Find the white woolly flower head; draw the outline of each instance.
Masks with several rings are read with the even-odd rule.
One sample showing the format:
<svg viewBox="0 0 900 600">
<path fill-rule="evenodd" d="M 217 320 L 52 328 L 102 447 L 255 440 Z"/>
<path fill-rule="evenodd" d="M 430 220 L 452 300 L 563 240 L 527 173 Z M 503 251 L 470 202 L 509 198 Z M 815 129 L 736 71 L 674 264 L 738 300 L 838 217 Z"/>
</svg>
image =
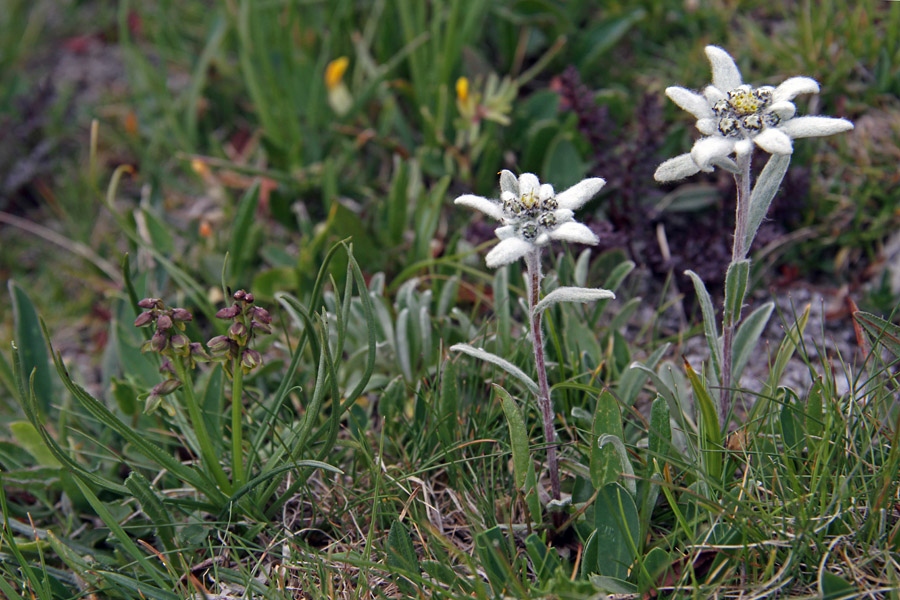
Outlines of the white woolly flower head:
<svg viewBox="0 0 900 600">
<path fill-rule="evenodd" d="M 854 124 L 845 119 L 817 116 L 795 116 L 796 108 L 792 101 L 797 95 L 819 92 L 819 83 L 808 77 L 791 77 L 776 87 L 764 86 L 756 88 L 743 83 L 741 74 L 731 56 L 724 50 L 716 46 L 706 46 L 706 53 L 712 67 L 712 84 L 699 93 L 677 86 L 666 88 L 666 94 L 671 100 L 697 118 L 696 128 L 705 136 L 695 143 L 690 153 L 665 161 L 657 170 L 655 177 L 658 181 L 671 181 L 691 176 L 700 170 L 712 172 L 714 165 L 733 166 L 730 155 L 746 155 L 752 151 L 754 143 L 770 154 L 790 155 L 793 150 L 792 139 L 831 135 L 852 129 Z"/>
<path fill-rule="evenodd" d="M 533 250 L 546 245 L 555 240 L 594 245 L 598 243 L 598 238 L 589 228 L 573 219 L 573 211 L 580 207 L 597 193 L 606 182 L 600 178 L 585 179 L 557 195 L 550 184 L 541 184 L 537 176 L 530 173 L 524 173 L 517 177 L 511 172 L 503 169 L 500 174 L 501 199 L 495 200 L 473 195 L 463 195 L 455 199 L 454 203 L 476 209 L 501 222 L 501 226 L 494 231 L 501 242 L 487 254 L 486 263 L 488 267 L 496 267 L 513 262 Z"/>
</svg>

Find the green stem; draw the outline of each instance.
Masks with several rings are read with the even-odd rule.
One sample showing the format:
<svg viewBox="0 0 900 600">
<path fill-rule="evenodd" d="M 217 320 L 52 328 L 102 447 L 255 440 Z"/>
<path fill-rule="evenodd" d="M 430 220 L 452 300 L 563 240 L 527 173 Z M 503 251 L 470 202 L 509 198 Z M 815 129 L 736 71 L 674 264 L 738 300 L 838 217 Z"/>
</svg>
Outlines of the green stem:
<svg viewBox="0 0 900 600">
<path fill-rule="evenodd" d="M 244 476 L 242 442 L 242 379 L 243 373 L 240 359 L 236 356 L 233 360 L 232 403 L 232 454 L 233 484 L 235 489 L 239 489 L 244 484 Z"/>
<path fill-rule="evenodd" d="M 192 381 L 180 357 L 173 357 L 172 363 L 174 364 L 178 378 L 182 382 L 185 400 L 190 418 L 193 425 L 199 446 L 201 457 L 223 492 L 230 494 L 232 490 L 228 480 L 215 454 L 200 408 L 193 391 Z"/>
</svg>

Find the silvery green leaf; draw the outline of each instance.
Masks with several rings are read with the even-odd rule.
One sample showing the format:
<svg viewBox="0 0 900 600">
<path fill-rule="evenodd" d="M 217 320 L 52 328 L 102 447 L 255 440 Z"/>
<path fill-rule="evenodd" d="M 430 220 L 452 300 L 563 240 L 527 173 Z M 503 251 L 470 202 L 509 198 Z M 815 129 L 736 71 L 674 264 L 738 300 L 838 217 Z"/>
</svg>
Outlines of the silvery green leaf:
<svg viewBox="0 0 900 600">
<path fill-rule="evenodd" d="M 437 310 L 437 316 L 442 317 L 446 315 L 450 309 L 451 305 L 456 301 L 458 292 L 460 279 L 458 275 L 453 275 L 445 282 L 439 298 Z"/>
<path fill-rule="evenodd" d="M 757 345 L 759 339 L 767 324 L 774 309 L 774 302 L 768 302 L 752 312 L 739 327 L 734 339 L 733 350 L 734 361 L 732 370 L 735 382 L 739 381 L 743 370 Z"/>
<path fill-rule="evenodd" d="M 647 374 L 639 369 L 633 368 L 636 363 L 632 363 L 631 368 L 625 370 L 620 377 L 616 392 L 621 399 L 624 405 L 629 406 L 633 403 L 647 378 Z M 667 352 L 670 346 L 670 343 L 664 343 L 650 355 L 642 366 L 651 370 L 656 368 L 657 364 Z"/>
<path fill-rule="evenodd" d="M 511 347 L 511 310 L 509 290 L 509 267 L 505 265 L 497 269 L 493 280 L 494 313 L 497 318 L 498 341 L 499 345 L 498 349 L 501 354 L 506 354 Z"/>
<path fill-rule="evenodd" d="M 605 299 L 614 299 L 615 295 L 612 291 L 596 288 L 570 287 L 561 287 L 552 291 L 539 302 L 534 309 L 533 314 L 537 314 L 541 312 L 554 304 L 561 302 L 568 302 L 585 303 Z"/>
<path fill-rule="evenodd" d="M 633 468 L 630 462 L 629 456 L 621 439 L 615 435 L 605 434 L 598 437 L 598 447 L 602 448 L 608 443 L 612 443 L 617 451 L 622 469 L 622 474 L 625 475 L 623 483 L 626 488 L 633 497 L 637 494 Z"/>
<path fill-rule="evenodd" d="M 712 164 L 729 172 L 733 174 L 739 174 L 739 169 L 735 161 L 731 159 L 726 156 L 718 156 L 711 159 Z"/>
<path fill-rule="evenodd" d="M 422 358 L 427 361 L 431 354 L 432 349 L 431 320 L 427 305 L 419 308 L 419 326 L 421 338 L 420 350 Z"/>
<path fill-rule="evenodd" d="M 384 292 L 385 282 L 385 276 L 383 272 L 378 272 L 373 275 L 370 279 L 369 284 L 369 289 L 371 293 L 381 296 Z"/>
<path fill-rule="evenodd" d="M 395 338 L 396 342 L 395 349 L 401 370 L 407 381 L 412 381 L 412 372 L 410 360 L 410 346 L 408 336 L 409 308 L 403 308 L 400 312 L 397 318 L 396 333 Z"/>
<path fill-rule="evenodd" d="M 589 265 L 589 261 L 591 253 L 591 249 L 587 248 L 580 253 L 577 260 L 576 259 L 574 274 L 574 280 L 578 286 L 582 287 L 586 286 Z"/>
<path fill-rule="evenodd" d="M 460 352 L 487 362 L 499 367 L 518 380 L 522 383 L 536 396 L 540 395 L 538 386 L 533 380 L 520 369 L 511 363 L 496 355 L 479 348 L 476 348 L 468 344 L 461 344 L 450 346 L 450 351 Z"/>
<path fill-rule="evenodd" d="M 711 352 L 711 358 L 716 376 L 721 381 L 722 374 L 721 370 L 722 358 L 722 351 L 719 343 L 715 312 L 710 296 L 701 278 L 694 271 L 688 270 L 684 273 L 691 278 L 700 304 L 703 318 L 704 329 L 708 345 Z"/>
<path fill-rule="evenodd" d="M 749 218 L 746 239 L 746 247 L 750 247 L 777 191 L 787 171 L 792 155 L 772 154 L 770 158 L 759 177 L 750 195 Z"/>
</svg>

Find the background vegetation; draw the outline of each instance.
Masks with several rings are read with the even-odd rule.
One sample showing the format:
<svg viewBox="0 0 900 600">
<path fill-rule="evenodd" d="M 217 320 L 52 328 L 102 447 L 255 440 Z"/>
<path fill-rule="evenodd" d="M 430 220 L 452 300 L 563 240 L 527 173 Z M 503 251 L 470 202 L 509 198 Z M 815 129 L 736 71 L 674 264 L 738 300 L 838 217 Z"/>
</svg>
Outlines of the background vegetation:
<svg viewBox="0 0 900 600">
<path fill-rule="evenodd" d="M 0 475 L 2 479 L 0 593 L 11 598 L 354 597 L 533 597 L 773 595 L 835 598 L 897 594 L 900 515 L 895 308 L 898 298 L 900 97 L 900 2 L 541 1 L 537 0 L 121 2 L 7 2 L 0 14 L 0 270 L 11 299 L 0 307 Z M 752 309 L 775 314 L 757 352 L 748 358 L 739 428 L 712 445 L 697 427 L 704 384 L 689 381 L 682 354 L 702 376 L 702 329 L 684 269 L 699 272 L 714 295 L 720 292 L 730 249 L 732 181 L 721 174 L 662 189 L 651 178 L 658 163 L 690 147 L 693 121 L 662 95 L 668 84 L 699 88 L 710 79 L 703 46 L 726 47 L 754 85 L 805 73 L 821 83 L 822 94 L 800 101 L 801 111 L 850 118 L 857 126 L 849 135 L 801 142 L 754 255 Z M 550 375 L 562 444 L 567 527 L 556 528 L 546 511 L 539 418 L 525 391 L 501 371 L 446 352 L 452 343 L 476 342 L 530 371 L 519 267 L 487 272 L 482 258 L 494 226 L 450 204 L 458 193 L 497 194 L 497 171 L 533 171 L 560 190 L 586 176 L 603 176 L 609 184 L 579 215 L 602 237 L 598 249 L 554 247 L 547 280 L 616 289 L 616 302 L 547 311 Z M 230 323 L 214 316 L 237 289 L 246 289 L 274 316 L 273 332 L 253 341 L 265 364 L 247 374 L 237 422 L 229 403 L 236 381 L 215 363 L 198 364 L 187 385 L 145 414 L 147 395 L 164 379 L 158 354 L 140 352 L 144 331 L 132 327 L 140 297 L 153 296 L 194 313 L 184 333 L 198 343 L 225 332 Z M 520 403 L 531 452 L 523 457 L 492 383 L 502 383 Z M 619 438 L 626 458 L 595 443 L 602 434 Z M 814 326 L 800 297 L 830 300 L 812 309 Z M 851 301 L 876 316 L 853 321 Z"/>
</svg>

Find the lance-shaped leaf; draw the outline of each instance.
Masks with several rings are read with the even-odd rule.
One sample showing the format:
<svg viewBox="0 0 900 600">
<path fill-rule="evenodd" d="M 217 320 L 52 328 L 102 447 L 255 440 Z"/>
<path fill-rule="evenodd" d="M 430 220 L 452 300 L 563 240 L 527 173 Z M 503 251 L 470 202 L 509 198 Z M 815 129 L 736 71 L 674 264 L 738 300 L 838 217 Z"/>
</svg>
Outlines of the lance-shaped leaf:
<svg viewBox="0 0 900 600">
<path fill-rule="evenodd" d="M 883 346 L 895 356 L 900 357 L 900 328 L 892 323 L 867 312 L 858 311 L 853 314 L 854 318 L 876 342 L 880 342 Z"/>
<path fill-rule="evenodd" d="M 510 435 L 510 443 L 512 451 L 515 485 L 517 489 L 521 489 L 525 484 L 530 458 L 528 447 L 528 437 L 527 430 L 522 412 L 508 392 L 502 387 L 495 384 L 494 387 L 501 401 L 502 407 L 506 417 Z"/>
<path fill-rule="evenodd" d="M 772 154 L 770 158 L 756 182 L 750 196 L 749 218 L 746 236 L 746 248 L 750 247 L 777 191 L 785 175 L 791 160 L 791 154 Z"/>
<path fill-rule="evenodd" d="M 560 287 L 547 294 L 534 308 L 533 314 L 538 314 L 554 304 L 561 302 L 586 303 L 606 299 L 615 299 L 615 294 L 611 291 L 598 288 L 566 287 Z"/>
<path fill-rule="evenodd" d="M 449 350 L 463 353 L 498 366 L 509 374 L 517 379 L 522 383 L 536 396 L 540 395 L 539 389 L 536 383 L 520 369 L 511 363 L 496 355 L 479 348 L 476 348 L 468 344 L 461 344 L 452 345 Z"/>
<path fill-rule="evenodd" d="M 744 259 L 730 264 L 727 270 L 725 288 L 725 301 L 724 306 L 723 321 L 726 325 L 740 322 L 741 313 L 748 284 L 750 265 L 749 260 Z"/>
<path fill-rule="evenodd" d="M 711 357 L 716 375 L 721 381 L 722 350 L 719 343 L 717 327 L 715 317 L 715 311 L 709 294 L 700 276 L 688 269 L 685 274 L 689 276 L 693 283 L 701 308 L 706 339 L 711 352 Z"/>
</svg>

